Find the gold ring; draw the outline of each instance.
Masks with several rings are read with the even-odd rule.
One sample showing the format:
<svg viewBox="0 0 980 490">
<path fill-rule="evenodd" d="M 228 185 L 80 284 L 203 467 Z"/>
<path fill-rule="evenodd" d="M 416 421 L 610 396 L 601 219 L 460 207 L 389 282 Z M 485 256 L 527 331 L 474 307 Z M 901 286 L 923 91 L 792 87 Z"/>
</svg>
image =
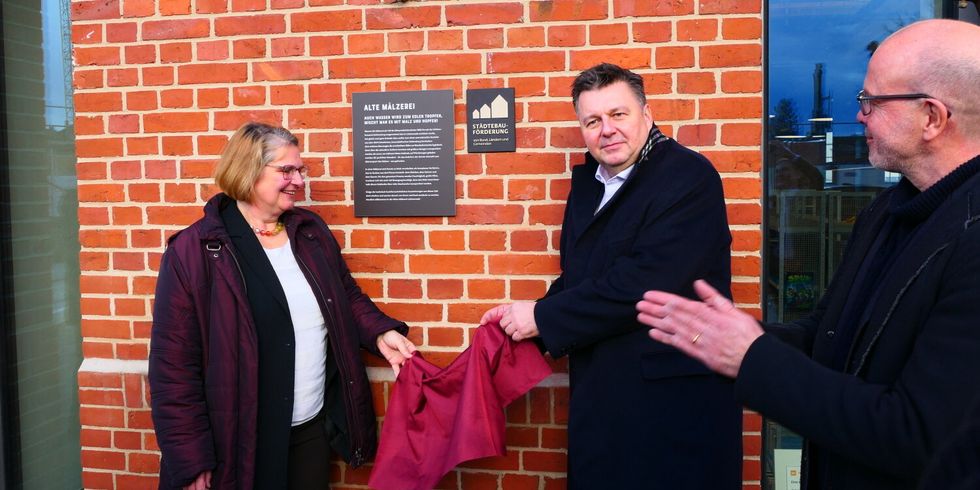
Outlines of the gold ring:
<svg viewBox="0 0 980 490">
<path fill-rule="evenodd" d="M 691 341 L 692 344 L 696 344 L 701 337 L 703 332 L 700 332 L 694 336 Z"/>
</svg>

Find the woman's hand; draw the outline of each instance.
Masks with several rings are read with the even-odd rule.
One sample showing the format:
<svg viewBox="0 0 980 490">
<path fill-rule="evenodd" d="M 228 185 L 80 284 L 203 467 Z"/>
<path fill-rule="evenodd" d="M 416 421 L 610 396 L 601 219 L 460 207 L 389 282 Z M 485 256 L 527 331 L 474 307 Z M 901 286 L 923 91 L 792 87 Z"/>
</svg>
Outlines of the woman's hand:
<svg viewBox="0 0 980 490">
<path fill-rule="evenodd" d="M 394 330 L 389 330 L 377 337 L 376 344 L 381 353 L 390 364 L 396 377 L 399 375 L 401 365 L 417 351 L 416 346 L 404 336 Z"/>
<path fill-rule="evenodd" d="M 211 488 L 211 479 L 212 471 L 205 471 L 198 475 L 195 481 L 188 485 L 183 487 L 186 490 L 206 490 Z"/>
</svg>

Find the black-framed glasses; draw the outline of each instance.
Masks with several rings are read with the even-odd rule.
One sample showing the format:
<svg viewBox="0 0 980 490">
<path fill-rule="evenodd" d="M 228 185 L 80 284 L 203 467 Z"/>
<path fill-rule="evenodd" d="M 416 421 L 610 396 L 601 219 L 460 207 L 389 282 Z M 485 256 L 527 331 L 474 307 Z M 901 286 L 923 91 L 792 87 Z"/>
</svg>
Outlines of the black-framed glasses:
<svg viewBox="0 0 980 490">
<path fill-rule="evenodd" d="M 307 178 L 309 169 L 305 166 L 281 165 L 282 166 L 276 165 L 267 164 L 266 166 L 270 167 L 275 169 L 282 174 L 283 178 L 288 180 L 292 178 L 296 172 L 299 172 L 301 178 L 305 179 Z"/>
<path fill-rule="evenodd" d="M 895 94 L 885 95 L 867 95 L 865 90 L 860 90 L 856 97 L 863 115 L 868 116 L 873 111 L 873 106 L 872 102 L 878 100 L 893 100 L 936 99 L 928 94 L 922 93 Z M 947 107 L 947 118 L 952 116 L 952 114 Z"/>
</svg>

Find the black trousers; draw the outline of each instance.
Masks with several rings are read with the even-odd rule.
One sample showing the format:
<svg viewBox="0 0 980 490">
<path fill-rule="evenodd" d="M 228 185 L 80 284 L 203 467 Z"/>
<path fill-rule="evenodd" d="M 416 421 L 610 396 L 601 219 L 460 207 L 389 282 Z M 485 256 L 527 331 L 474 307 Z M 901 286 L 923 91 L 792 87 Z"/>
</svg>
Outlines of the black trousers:
<svg viewBox="0 0 980 490">
<path fill-rule="evenodd" d="M 324 412 L 322 410 L 317 416 L 307 422 L 291 428 L 288 461 L 288 489 L 293 490 L 325 490 L 329 489 L 330 457 L 329 444 L 326 437 Z"/>
</svg>

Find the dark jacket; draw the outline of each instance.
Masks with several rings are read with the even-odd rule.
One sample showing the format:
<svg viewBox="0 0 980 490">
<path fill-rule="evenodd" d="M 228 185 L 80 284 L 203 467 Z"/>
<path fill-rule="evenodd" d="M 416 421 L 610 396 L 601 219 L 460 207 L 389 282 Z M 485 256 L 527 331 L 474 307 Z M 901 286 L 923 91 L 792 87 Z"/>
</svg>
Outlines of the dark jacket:
<svg viewBox="0 0 980 490">
<path fill-rule="evenodd" d="M 571 489 L 741 489 L 741 407 L 735 402 L 732 383 L 671 347 L 649 339 L 646 327 L 637 322 L 635 306 L 646 290 L 659 289 L 693 297 L 693 281 L 703 277 L 728 296 L 730 287 L 730 238 L 720 176 L 705 158 L 670 139 L 655 146 L 597 215 L 593 215 L 605 188 L 594 176 L 598 163 L 588 154 L 585 164 L 574 167 L 560 241 L 562 273 L 535 307 L 535 317 L 543 343 L 553 357 L 570 355 L 570 382 L 568 484 Z"/>
<path fill-rule="evenodd" d="M 162 451 L 160 488 L 178 488 L 191 482 L 202 471 L 213 470 L 212 489 L 252 489 L 256 462 L 256 430 L 258 411 L 258 339 L 238 254 L 221 220 L 219 208 L 235 203 L 221 193 L 206 203 L 204 217 L 171 238 L 162 259 L 156 292 L 149 362 L 152 413 L 158 444 Z M 308 210 L 295 209 L 281 216 L 293 250 L 317 297 L 329 330 L 329 357 L 336 361 L 339 398 L 325 394 L 325 410 L 338 405 L 342 411 L 336 421 L 343 433 L 333 435 L 334 448 L 355 467 L 371 459 L 376 448 L 376 424 L 369 382 L 359 354 L 362 347 L 376 353 L 376 336 L 393 328 L 405 333 L 407 326 L 383 314 L 355 283 L 340 253 L 340 247 L 322 219 Z"/>
<path fill-rule="evenodd" d="M 886 271 L 870 300 L 867 320 L 860 324 L 849 345 L 839 346 L 839 320 L 861 265 L 871 259 L 868 252 L 888 217 L 887 207 L 896 188 L 888 189 L 860 214 L 841 264 L 815 313 L 804 321 L 783 325 L 767 325 L 767 333 L 754 342 L 745 356 L 736 383 L 737 395 L 746 404 L 807 438 L 804 462 L 805 484 L 810 489 L 858 489 L 862 490 L 914 488 L 931 454 L 961 421 L 980 377 L 980 225 L 980 174 L 975 174 L 959 186 L 929 215 Z M 829 367 L 841 347 L 850 352 L 843 371 Z"/>
</svg>

